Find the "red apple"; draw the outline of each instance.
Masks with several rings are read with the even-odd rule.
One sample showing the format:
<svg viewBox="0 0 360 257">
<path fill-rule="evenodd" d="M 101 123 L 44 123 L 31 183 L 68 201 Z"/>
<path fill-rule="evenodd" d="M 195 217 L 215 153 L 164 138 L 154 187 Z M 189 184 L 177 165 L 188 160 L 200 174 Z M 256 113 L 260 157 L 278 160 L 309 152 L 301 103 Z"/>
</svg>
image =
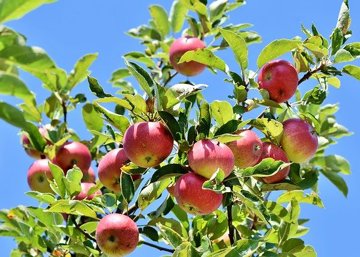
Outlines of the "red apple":
<svg viewBox="0 0 360 257">
<path fill-rule="evenodd" d="M 187 212 L 191 214 L 198 215 L 204 215 L 209 214 L 218 209 L 222 202 L 223 195 L 210 190 L 203 189 L 202 186 L 206 179 L 192 172 L 182 175 L 176 182 L 174 191 L 174 195 L 180 207 Z"/>
<path fill-rule="evenodd" d="M 193 50 L 202 49 L 206 47 L 204 42 L 198 38 L 194 37 L 182 37 L 177 39 L 171 44 L 169 54 L 170 62 L 176 71 L 184 75 L 188 76 L 192 76 L 196 75 L 200 73 L 205 69 L 206 65 L 193 61 L 181 63 L 178 63 L 185 52 Z"/>
<path fill-rule="evenodd" d="M 91 154 L 87 146 L 79 142 L 68 142 L 63 145 L 60 148 L 57 152 L 53 162 L 55 164 L 62 168 L 65 173 L 75 165 L 80 169 L 83 171 L 87 171 L 90 167 L 92 159 Z"/>
<path fill-rule="evenodd" d="M 279 147 L 273 143 L 265 142 L 263 144 L 263 151 L 259 162 L 264 159 L 267 158 L 272 158 L 275 160 L 279 160 L 288 163 L 289 161 L 287 157 L 285 152 Z M 268 184 L 280 182 L 284 180 L 288 175 L 291 167 L 287 167 L 270 176 L 262 178 L 264 182 Z"/>
<path fill-rule="evenodd" d="M 41 159 L 37 160 L 29 167 L 27 175 L 27 180 L 28 184 L 31 189 L 31 190 L 36 191 L 43 193 L 53 193 L 48 180 L 52 180 L 53 178 L 51 171 L 48 164 L 49 160 L 47 159 Z"/>
<path fill-rule="evenodd" d="M 35 159 L 38 159 L 45 158 L 45 154 L 39 151 L 33 147 L 30 141 L 29 136 L 27 132 L 22 132 L 21 135 L 21 143 L 23 146 L 26 153 L 31 157 Z M 50 141 L 46 139 L 48 136 L 48 131 L 46 127 L 39 127 L 39 131 L 43 138 L 46 140 L 47 144 L 51 144 L 51 141 Z"/>
<path fill-rule="evenodd" d="M 278 103 L 284 102 L 288 100 L 295 94 L 298 84 L 298 74 L 295 68 L 288 62 L 284 60 L 274 60 L 264 65 L 260 71 L 258 77 L 259 87 L 268 91 L 269 93 L 270 99 Z"/>
<path fill-rule="evenodd" d="M 83 172 L 83 177 L 81 181 L 84 182 L 95 183 L 96 179 L 96 176 L 94 171 L 91 166 L 88 170 L 84 171 Z"/>
<path fill-rule="evenodd" d="M 140 122 L 132 125 L 126 130 L 123 141 L 123 148 L 127 156 L 132 162 L 140 167 L 148 168 L 149 167 L 153 167 L 158 165 L 169 156 L 173 148 L 173 138 L 169 130 L 160 122 Z"/>
<path fill-rule="evenodd" d="M 96 241 L 99 247 L 107 256 L 112 257 L 118 257 L 127 255 L 134 251 L 139 241 L 139 234 L 137 226 L 135 222 L 127 216 L 120 214 L 114 213 L 104 216 L 100 221 L 97 226 L 96 231 Z"/>
<path fill-rule="evenodd" d="M 234 167 L 234 156 L 230 148 L 224 144 L 216 141 L 217 140 L 209 140 L 201 140 L 195 143 L 191 149 L 188 153 L 188 159 L 189 165 L 194 172 L 204 177 L 209 179 L 218 169 L 223 169 L 226 178 L 231 173 Z"/>
<path fill-rule="evenodd" d="M 297 118 L 287 119 L 283 124 L 283 134 L 281 144 L 287 155 L 290 160 L 297 163 L 301 163 L 305 162 L 314 156 L 317 150 L 318 146 L 318 138 L 315 130 L 309 123 L 304 120 Z"/>
<path fill-rule="evenodd" d="M 228 143 L 229 148 L 231 149 L 234 155 L 235 159 L 235 165 L 240 168 L 246 168 L 257 164 L 262 153 L 262 142 L 256 134 L 256 133 L 250 130 L 244 130 L 238 134 L 243 137 L 235 141 Z"/>
<path fill-rule="evenodd" d="M 88 195 L 89 190 L 95 186 L 97 185 L 93 183 L 82 182 L 84 183 L 81 183 L 81 190 L 79 194 L 73 199 L 78 200 L 84 200 L 84 199 L 88 200 L 92 200 L 95 196 L 102 195 L 101 191 L 99 190 L 96 191 L 90 195 Z"/>
</svg>

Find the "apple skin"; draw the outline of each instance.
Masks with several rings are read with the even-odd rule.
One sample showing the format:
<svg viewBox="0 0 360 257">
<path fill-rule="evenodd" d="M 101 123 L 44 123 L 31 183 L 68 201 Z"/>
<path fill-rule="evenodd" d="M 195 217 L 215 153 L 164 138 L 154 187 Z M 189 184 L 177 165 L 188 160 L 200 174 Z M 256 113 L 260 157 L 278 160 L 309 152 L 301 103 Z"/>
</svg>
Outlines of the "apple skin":
<svg viewBox="0 0 360 257">
<path fill-rule="evenodd" d="M 220 167 L 224 172 L 226 177 L 231 173 L 234 167 L 234 156 L 230 148 L 226 145 L 215 140 L 204 139 L 199 141 L 195 143 L 188 153 L 188 159 L 189 165 L 194 172 L 204 177 L 209 179 Z"/>
<path fill-rule="evenodd" d="M 261 157 L 262 151 L 262 142 L 255 132 L 251 130 L 244 130 L 237 134 L 243 137 L 227 144 L 232 151 L 234 155 L 235 159 L 235 165 L 240 168 L 245 168 L 256 165 Z"/>
<path fill-rule="evenodd" d="M 139 122 L 132 125 L 126 130 L 123 141 L 123 148 L 129 160 L 135 164 L 140 167 L 146 168 L 153 167 L 158 165 L 169 156 L 173 148 L 173 138 L 169 130 L 160 122 Z"/>
<path fill-rule="evenodd" d="M 48 180 L 52 180 L 53 178 L 51 171 L 48 164 L 50 160 L 46 159 L 41 159 L 37 160 L 29 167 L 27 175 L 27 180 L 28 184 L 31 189 L 31 190 L 36 191 L 43 193 L 53 193 Z"/>
<path fill-rule="evenodd" d="M 81 181 L 82 182 L 95 183 L 96 179 L 96 176 L 94 171 L 92 167 L 90 167 L 87 171 L 83 171 L 83 177 Z"/>
<path fill-rule="evenodd" d="M 63 145 L 60 148 L 57 152 L 53 162 L 55 164 L 62 168 L 65 173 L 70 169 L 73 168 L 74 164 L 80 169 L 83 171 L 87 171 L 90 167 L 92 159 L 91 154 L 87 146 L 79 142 L 68 142 Z"/>
<path fill-rule="evenodd" d="M 275 160 L 279 160 L 288 163 L 289 159 L 287 158 L 286 154 L 281 148 L 276 145 L 272 143 L 267 142 L 263 142 L 263 151 L 259 162 L 262 160 L 266 158 L 272 158 Z M 277 183 L 283 181 L 288 175 L 290 171 L 290 167 L 287 167 L 270 176 L 261 178 L 263 181 L 268 184 Z"/>
<path fill-rule="evenodd" d="M 120 214 L 114 213 L 104 216 L 100 221 L 97 226 L 96 231 L 96 241 L 99 247 L 107 256 L 112 257 L 118 257 L 127 255 L 134 251 L 139 241 L 139 234 L 137 226 L 135 222 L 127 216 Z"/>
<path fill-rule="evenodd" d="M 288 157 L 292 162 L 301 163 L 305 162 L 314 156 L 317 150 L 318 146 L 318 138 L 315 130 L 307 121 L 297 118 L 287 119 L 283 124 L 283 135 L 281 140 L 281 144 Z"/>
<path fill-rule="evenodd" d="M 298 84 L 298 74 L 296 70 L 293 65 L 288 62 L 284 60 L 275 60 L 269 62 L 263 66 L 259 73 L 258 80 L 260 90 L 261 89 L 266 89 L 269 93 L 270 99 L 278 103 L 282 103 L 288 100 L 295 94 Z"/>
<path fill-rule="evenodd" d="M 40 159 L 45 158 L 45 154 L 39 151 L 33 147 L 30 141 L 29 136 L 26 132 L 23 132 L 21 135 L 21 143 L 24 148 L 25 152 L 31 157 L 35 159 Z M 51 143 L 52 142 L 46 139 L 48 136 L 48 130 L 45 128 L 47 127 L 39 127 L 39 131 L 42 136 L 46 141 L 49 146 Z"/>
<path fill-rule="evenodd" d="M 81 183 L 81 190 L 79 194 L 73 199 L 78 200 L 82 200 L 86 199 L 87 200 L 91 200 L 95 197 L 103 194 L 102 193 L 100 190 L 95 191 L 93 194 L 89 195 L 88 194 L 89 190 L 93 187 L 97 185 L 93 183 L 82 182 L 84 183 Z"/>
<path fill-rule="evenodd" d="M 221 204 L 223 199 L 223 195 L 210 190 L 206 190 L 202 188 L 203 184 L 207 179 L 192 172 L 184 174 L 177 180 L 174 191 L 174 195 L 180 207 L 188 213 L 196 215 L 204 215 L 209 214 L 218 209 Z"/>
<path fill-rule="evenodd" d="M 174 69 L 180 73 L 187 76 L 194 76 L 200 73 L 205 69 L 206 65 L 193 61 L 178 64 L 178 61 L 181 59 L 182 55 L 188 51 L 205 48 L 206 46 L 204 42 L 198 38 L 194 37 L 182 37 L 177 39 L 171 44 L 169 52 L 169 56 L 170 62 Z"/>
</svg>

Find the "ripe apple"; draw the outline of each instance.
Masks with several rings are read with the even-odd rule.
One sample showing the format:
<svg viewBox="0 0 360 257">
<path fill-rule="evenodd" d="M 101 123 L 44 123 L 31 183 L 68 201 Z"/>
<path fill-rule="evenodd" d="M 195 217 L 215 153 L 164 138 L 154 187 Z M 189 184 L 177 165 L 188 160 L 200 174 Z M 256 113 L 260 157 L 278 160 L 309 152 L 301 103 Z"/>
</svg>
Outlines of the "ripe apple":
<svg viewBox="0 0 360 257">
<path fill-rule="evenodd" d="M 83 172 L 83 177 L 81 181 L 84 182 L 95 183 L 96 179 L 96 176 L 94 171 L 91 166 L 88 170 L 84 171 Z"/>
<path fill-rule="evenodd" d="M 83 171 L 87 171 L 90 167 L 92 159 L 91 154 L 87 146 L 79 142 L 68 142 L 63 145 L 60 148 L 57 152 L 53 162 L 55 164 L 62 168 L 65 173 L 75 165 L 80 169 Z"/>
<path fill-rule="evenodd" d="M 170 62 L 176 71 L 184 75 L 188 76 L 192 76 L 196 75 L 200 73 L 205 69 L 206 65 L 193 61 L 181 63 L 178 63 L 185 52 L 193 50 L 202 49 L 206 47 L 205 43 L 197 37 L 182 37 L 177 39 L 171 44 L 169 54 Z"/>
<path fill-rule="evenodd" d="M 288 100 L 295 94 L 298 84 L 298 74 L 295 68 L 288 62 L 284 60 L 275 60 L 271 61 L 263 66 L 259 73 L 258 79 L 259 87 L 268 91 L 269 93 L 270 99 L 278 103 L 284 102 Z"/>
<path fill-rule="evenodd" d="M 29 167 L 27 175 L 27 180 L 28 184 L 31 189 L 31 190 L 36 191 L 43 193 L 51 193 L 53 192 L 50 186 L 48 179 L 52 181 L 53 177 L 51 171 L 48 164 L 49 160 L 47 159 L 40 159 L 38 160 L 37 160 Z"/>
<path fill-rule="evenodd" d="M 149 167 L 153 167 L 158 165 L 169 156 L 173 148 L 173 138 L 169 130 L 160 122 L 139 122 L 132 125 L 126 130 L 123 141 L 123 148 L 127 156 L 132 162 L 140 167 L 148 168 Z"/>
<path fill-rule="evenodd" d="M 139 241 L 139 234 L 137 226 L 135 222 L 127 216 L 120 214 L 114 213 L 104 216 L 100 221 L 97 226 L 96 231 L 96 241 L 99 247 L 107 256 L 112 257 L 118 257 L 127 255 L 134 251 Z"/>
<path fill-rule="evenodd" d="M 230 148 L 224 144 L 216 141 L 217 140 L 210 140 L 207 139 L 196 142 L 188 153 L 188 159 L 189 165 L 194 172 L 204 177 L 209 179 L 218 169 L 223 169 L 226 178 L 231 173 L 234 167 L 234 156 Z"/>
<path fill-rule="evenodd" d="M 297 163 L 301 163 L 306 161 L 313 157 L 317 150 L 318 146 L 318 138 L 315 130 L 307 121 L 297 118 L 287 119 L 283 124 L 283 134 L 281 144 L 287 155 L 290 160 Z"/>
<path fill-rule="evenodd" d="M 191 214 L 198 215 L 204 215 L 209 214 L 218 209 L 222 202 L 223 195 L 210 190 L 203 189 L 202 186 L 207 179 L 194 173 L 190 172 L 191 173 L 184 174 L 177 180 L 174 191 L 174 195 L 180 207 L 187 212 Z"/>
<path fill-rule="evenodd" d="M 84 200 L 84 199 L 88 200 L 92 200 L 95 196 L 102 195 L 102 192 L 99 190 L 96 191 L 90 195 L 88 195 L 89 190 L 93 187 L 97 185 L 93 183 L 82 182 L 84 183 L 81 183 L 81 190 L 79 194 L 73 199 L 78 200 Z"/>
<path fill-rule="evenodd" d="M 279 147 L 273 143 L 265 142 L 263 144 L 263 151 L 259 162 L 264 159 L 267 158 L 272 158 L 275 160 L 279 160 L 288 163 L 289 161 L 287 157 L 285 152 Z M 270 184 L 280 182 L 284 180 L 288 175 L 290 171 L 290 167 L 287 167 L 283 169 L 272 175 L 273 176 L 263 177 L 262 179 L 265 183 Z"/>
<path fill-rule="evenodd" d="M 29 136 L 27 132 L 22 132 L 21 135 L 21 143 L 24 148 L 25 152 L 31 157 L 35 159 L 38 159 L 45 158 L 45 154 L 39 151 L 33 147 L 30 141 Z M 43 138 L 46 140 L 47 144 L 51 144 L 51 141 L 50 141 L 46 139 L 48 136 L 48 131 L 46 127 L 41 127 L 43 126 L 39 127 L 39 131 Z"/>
<path fill-rule="evenodd" d="M 228 143 L 229 148 L 231 149 L 234 155 L 235 159 L 235 165 L 240 168 L 245 168 L 256 165 L 261 157 L 262 151 L 262 142 L 256 134 L 256 133 L 251 130 L 244 130 L 237 134 L 243 137 L 235 141 Z"/>
</svg>

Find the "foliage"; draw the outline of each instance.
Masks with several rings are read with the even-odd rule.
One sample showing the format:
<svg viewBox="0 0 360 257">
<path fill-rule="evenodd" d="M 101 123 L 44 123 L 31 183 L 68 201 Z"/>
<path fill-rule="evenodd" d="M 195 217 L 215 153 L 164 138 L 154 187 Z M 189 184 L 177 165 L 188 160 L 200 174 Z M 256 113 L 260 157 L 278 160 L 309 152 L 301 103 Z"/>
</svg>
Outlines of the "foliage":
<svg viewBox="0 0 360 257">
<path fill-rule="evenodd" d="M 159 5 L 151 5 L 149 9 L 151 18 L 149 24 L 128 30 L 128 35 L 137 39 L 145 48 L 143 52 L 129 52 L 124 55 L 124 66 L 113 72 L 110 81 L 118 91 L 114 94 L 105 91 L 96 79 L 90 76 L 89 68 L 96 59 L 98 54 L 89 54 L 80 58 L 70 73 L 59 67 L 41 48 L 27 45 L 25 36 L 5 26 L 0 26 L 0 94 L 13 96 L 23 101 L 16 107 L 0 101 L 0 118 L 28 133 L 31 143 L 36 150 L 43 152 L 51 159 L 62 144 L 68 140 L 79 141 L 79 137 L 67 123 L 67 117 L 75 108 L 81 108 L 84 122 L 92 137 L 84 141 L 91 151 L 93 159 L 98 162 L 104 154 L 120 145 L 125 131 L 132 123 L 145 120 L 161 120 L 171 131 L 177 146 L 169 158 L 158 167 L 151 169 L 144 169 L 131 164 L 123 168 L 120 193 L 116 194 L 104 188 L 99 181 L 96 187 L 102 189 L 103 195 L 92 200 L 73 200 L 80 189 L 81 171 L 74 169 L 66 175 L 58 166 L 51 166 L 54 179 L 51 183 L 54 193 L 27 192 L 27 195 L 39 201 L 39 207 L 19 206 L 10 210 L 0 210 L 0 235 L 13 237 L 19 245 L 10 256 L 44 256 L 47 252 L 55 256 L 101 256 L 93 236 L 99 219 L 105 214 L 114 212 L 123 213 L 146 225 L 139 228 L 142 243 L 168 252 L 175 256 L 204 256 L 208 257 L 233 256 L 316 256 L 315 250 L 301 239 L 309 230 L 304 226 L 307 220 L 300 217 L 300 205 L 304 203 L 324 207 L 318 193 L 318 180 L 326 177 L 346 196 L 349 190 L 341 175 L 350 175 L 350 165 L 343 156 L 326 154 L 326 149 L 343 137 L 351 134 L 345 127 L 337 123 L 335 114 L 339 109 L 338 103 L 323 105 L 330 86 L 340 88 L 340 75 L 349 75 L 360 81 L 360 67 L 348 63 L 360 57 L 360 42 L 347 43 L 351 33 L 348 0 L 342 4 L 337 24 L 329 39 L 322 35 L 314 25 L 309 29 L 302 26 L 302 37 L 275 40 L 263 48 L 257 59 L 258 69 L 271 60 L 290 54 L 300 74 L 299 86 L 309 79 L 312 88 L 304 94 L 297 90 L 295 101 L 281 104 L 272 101 L 266 93 L 258 88 L 255 71 L 249 70 L 248 45 L 261 42 L 261 36 L 250 28 L 252 24 L 230 24 L 228 14 L 245 5 L 245 1 L 218 0 L 210 2 L 198 0 L 175 0 L 169 12 Z M 279 142 L 282 132 L 281 122 L 296 115 L 313 123 L 319 138 L 319 147 L 315 157 L 305 164 L 291 164 L 290 176 L 283 183 L 265 184 L 258 178 L 271 175 L 283 167 L 284 163 L 268 159 L 253 167 L 235 170 L 227 179 L 217 176 L 204 183 L 204 188 L 224 193 L 223 207 L 211 214 L 202 216 L 189 215 L 178 206 L 174 198 L 165 191 L 182 174 L 187 172 L 187 152 L 196 140 L 212 138 L 225 143 L 237 140 L 235 132 L 243 128 L 258 129 L 264 136 L 264 141 Z M 181 32 L 212 42 L 205 50 L 187 52 L 179 62 L 195 60 L 204 64 L 217 76 L 223 75 L 226 82 L 233 85 L 233 94 L 229 99 L 207 102 L 202 93 L 208 85 L 196 85 L 187 80 L 174 82 L 178 76 L 169 63 L 168 51 L 174 35 Z M 27 12 L 49 1 L 24 1 L 2 0 L 0 4 L 0 23 L 19 18 Z M 44 103 L 38 103 L 35 95 L 19 77 L 19 69 L 39 78 L 49 95 Z M 96 99 L 90 103 L 84 94 L 73 95 L 73 89 L 86 79 Z M 221 50 L 232 51 L 239 67 L 229 67 L 218 54 Z M 48 144 L 38 131 L 37 124 L 51 124 Z M 134 181 L 127 174 L 142 174 L 141 181 Z M 279 197 L 270 200 L 269 196 L 272 191 L 281 191 Z M 159 241 L 168 244 L 169 248 L 158 246 Z M 244 119 L 249 112 L 253 115 L 251 119 Z M 69 215 L 67 219 L 62 218 L 64 213 Z"/>
</svg>

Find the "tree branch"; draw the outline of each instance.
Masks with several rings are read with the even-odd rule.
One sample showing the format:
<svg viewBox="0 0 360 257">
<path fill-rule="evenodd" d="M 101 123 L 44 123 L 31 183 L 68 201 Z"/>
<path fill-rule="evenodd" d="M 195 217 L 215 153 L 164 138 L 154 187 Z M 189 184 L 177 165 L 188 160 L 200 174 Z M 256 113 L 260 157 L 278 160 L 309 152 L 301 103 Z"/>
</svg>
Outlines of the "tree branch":
<svg viewBox="0 0 360 257">
<path fill-rule="evenodd" d="M 308 79 L 314 74 L 320 71 L 324 66 L 322 63 L 319 67 L 309 71 L 306 73 L 304 75 L 298 82 L 298 86 L 299 85 Z"/>
<path fill-rule="evenodd" d="M 234 238 L 234 227 L 232 223 L 232 208 L 233 204 L 231 202 L 227 207 L 228 224 L 229 233 L 229 237 L 231 245 L 233 245 L 235 241 Z"/>
<path fill-rule="evenodd" d="M 141 241 L 138 243 L 146 245 L 159 250 L 162 251 L 164 251 L 172 253 L 175 251 L 172 249 L 167 248 L 156 245 L 145 241 Z"/>
<path fill-rule="evenodd" d="M 179 72 L 174 72 L 176 73 L 171 74 L 168 79 L 164 82 L 164 88 L 178 73 Z"/>
</svg>

